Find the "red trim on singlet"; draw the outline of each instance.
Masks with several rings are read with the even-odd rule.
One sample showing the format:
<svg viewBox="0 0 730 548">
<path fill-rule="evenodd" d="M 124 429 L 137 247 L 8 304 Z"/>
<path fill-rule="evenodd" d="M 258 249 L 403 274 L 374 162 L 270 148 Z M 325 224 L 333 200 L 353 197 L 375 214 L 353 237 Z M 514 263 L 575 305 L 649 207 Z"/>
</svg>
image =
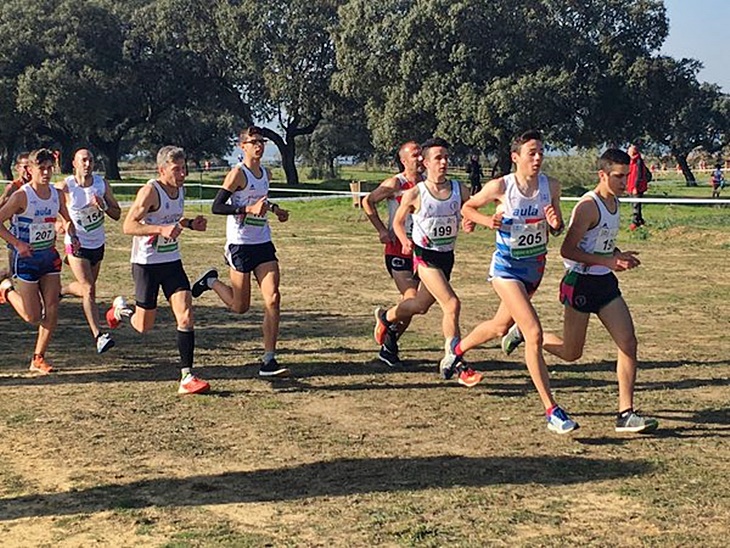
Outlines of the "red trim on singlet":
<svg viewBox="0 0 730 548">
<path fill-rule="evenodd" d="M 408 259 L 412 258 L 412 254 L 404 254 L 402 251 L 402 246 L 399 240 L 395 237 L 395 242 L 385 244 L 384 254 L 387 255 L 400 257 Z M 401 193 L 406 191 L 416 186 L 417 183 L 407 180 L 403 182 L 401 173 L 398 178 Z M 402 194 L 394 198 L 400 206 L 402 198 Z"/>
</svg>

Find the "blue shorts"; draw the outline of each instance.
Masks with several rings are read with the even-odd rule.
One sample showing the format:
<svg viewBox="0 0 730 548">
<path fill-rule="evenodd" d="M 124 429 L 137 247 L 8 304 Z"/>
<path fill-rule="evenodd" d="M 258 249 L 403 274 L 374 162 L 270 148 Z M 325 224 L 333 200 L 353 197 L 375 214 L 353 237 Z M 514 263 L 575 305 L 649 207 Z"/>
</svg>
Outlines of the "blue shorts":
<svg viewBox="0 0 730 548">
<path fill-rule="evenodd" d="M 42 250 L 33 251 L 31 257 L 22 257 L 17 253 L 14 254 L 14 276 L 17 278 L 26 282 L 36 283 L 44 276 L 50 274 L 60 274 L 62 266 L 62 261 L 55 247 Z"/>
<path fill-rule="evenodd" d="M 543 278 L 546 264 L 545 255 L 541 255 L 529 258 L 517 259 L 494 252 L 490 267 L 488 280 L 491 281 L 496 278 L 515 280 L 523 284 L 529 296 L 536 292 Z"/>
</svg>

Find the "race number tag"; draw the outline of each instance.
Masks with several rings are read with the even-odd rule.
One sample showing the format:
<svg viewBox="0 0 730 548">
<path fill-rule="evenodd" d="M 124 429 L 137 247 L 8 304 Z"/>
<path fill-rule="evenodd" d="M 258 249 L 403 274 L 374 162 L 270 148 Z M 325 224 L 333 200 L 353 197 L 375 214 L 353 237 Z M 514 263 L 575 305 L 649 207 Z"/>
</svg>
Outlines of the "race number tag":
<svg viewBox="0 0 730 548">
<path fill-rule="evenodd" d="M 442 246 L 452 244 L 456 239 L 458 228 L 458 220 L 457 216 L 445 216 L 443 217 L 435 217 L 430 220 L 428 235 L 429 239 L 434 246 Z"/>
<path fill-rule="evenodd" d="M 609 256 L 613 255 L 616 243 L 616 239 L 618 234 L 618 228 L 609 228 L 605 227 L 600 229 L 599 233 L 597 237 L 594 249 L 594 253 L 598 255 L 605 255 Z"/>
<path fill-rule="evenodd" d="M 91 232 L 103 226 L 105 216 L 103 211 L 95 206 L 89 205 L 84 207 L 74 215 L 78 223 L 85 232 Z"/>
<path fill-rule="evenodd" d="M 511 228 L 510 244 L 511 250 L 511 256 L 515 258 L 527 258 L 541 255 L 547 253 L 547 224 L 544 219 L 534 223 L 512 223 Z"/>
<path fill-rule="evenodd" d="M 29 226 L 29 242 L 32 249 L 37 250 L 48 249 L 54 245 L 56 237 L 55 223 L 49 222 L 43 223 L 31 223 Z"/>
<path fill-rule="evenodd" d="M 155 249 L 158 253 L 167 253 L 176 251 L 178 248 L 178 238 L 167 238 L 162 236 L 158 236 L 155 241 L 154 245 Z"/>
</svg>

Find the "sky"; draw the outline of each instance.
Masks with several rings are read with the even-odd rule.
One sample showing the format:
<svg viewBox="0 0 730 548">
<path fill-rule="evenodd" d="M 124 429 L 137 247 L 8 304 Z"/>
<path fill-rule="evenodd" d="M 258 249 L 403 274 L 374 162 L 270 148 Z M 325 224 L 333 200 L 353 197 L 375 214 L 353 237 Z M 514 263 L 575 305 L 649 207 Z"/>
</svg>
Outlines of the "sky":
<svg viewBox="0 0 730 548">
<path fill-rule="evenodd" d="M 726 60 L 728 33 L 730 29 L 730 0 L 664 0 L 670 25 L 669 35 L 660 52 L 675 58 L 691 58 L 701 61 L 705 67 L 698 75 L 699 80 L 720 85 L 725 93 L 730 93 L 730 64 Z"/>
</svg>

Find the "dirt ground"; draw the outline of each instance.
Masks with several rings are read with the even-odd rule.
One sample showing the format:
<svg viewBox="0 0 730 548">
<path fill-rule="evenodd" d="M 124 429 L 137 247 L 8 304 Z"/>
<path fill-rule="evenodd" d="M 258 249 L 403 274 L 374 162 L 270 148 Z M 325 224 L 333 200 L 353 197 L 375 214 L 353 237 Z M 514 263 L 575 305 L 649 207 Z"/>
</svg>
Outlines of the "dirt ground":
<svg viewBox="0 0 730 548">
<path fill-rule="evenodd" d="M 196 365 L 214 389 L 205 397 L 178 397 L 174 324 L 166 304 L 161 304 L 157 330 L 143 337 L 124 326 L 114 334 L 118 347 L 97 356 L 77 298 L 62 300 L 60 326 L 48 355 L 59 372 L 41 379 L 26 374 L 35 334 L 7 305 L 1 305 L 0 376 L 0 537 L 6 546 L 725 546 L 730 528 L 730 342 L 730 281 L 726 275 L 730 235 L 721 225 L 650 228 L 647 234 L 622 232 L 619 246 L 641 251 L 642 267 L 620 275 L 621 288 L 633 314 L 640 342 L 641 368 L 637 382 L 636 407 L 661 421 L 655 435 L 618 435 L 613 428 L 617 399 L 613 345 L 597 320 L 591 320 L 588 347 L 578 364 L 547 358 L 557 400 L 582 424 L 575 434 L 561 437 L 547 431 L 537 395 L 527 376 L 521 349 L 506 358 L 494 342 L 467 355 L 474 368 L 485 372 L 485 382 L 470 390 L 437 378 L 436 364 L 443 352 L 438 308 L 416 319 L 400 343 L 406 367 L 393 370 L 377 361 L 372 335 L 372 309 L 396 301 L 396 292 L 383 267 L 382 250 L 364 216 L 344 202 L 292 203 L 292 221 L 274 228 L 282 272 L 282 317 L 279 359 L 292 369 L 292 379 L 269 382 L 256 377 L 261 351 L 261 298 L 255 294 L 251 311 L 241 317 L 225 310 L 211 291 L 196 301 Z M 497 301 L 485 278 L 494 235 L 480 231 L 460 237 L 453 283 L 463 302 L 462 331 L 495 312 Z M 110 222 L 111 236 L 99 286 L 101 307 L 119 293 L 133 296 L 128 262 L 129 240 Z M 184 234 L 184 260 L 191 279 L 211 264 L 223 270 L 224 220 L 210 217 L 209 232 Z M 562 269 L 553 243 L 546 278 L 534 299 L 546 330 L 559 330 L 562 311 L 556 296 Z"/>
</svg>

